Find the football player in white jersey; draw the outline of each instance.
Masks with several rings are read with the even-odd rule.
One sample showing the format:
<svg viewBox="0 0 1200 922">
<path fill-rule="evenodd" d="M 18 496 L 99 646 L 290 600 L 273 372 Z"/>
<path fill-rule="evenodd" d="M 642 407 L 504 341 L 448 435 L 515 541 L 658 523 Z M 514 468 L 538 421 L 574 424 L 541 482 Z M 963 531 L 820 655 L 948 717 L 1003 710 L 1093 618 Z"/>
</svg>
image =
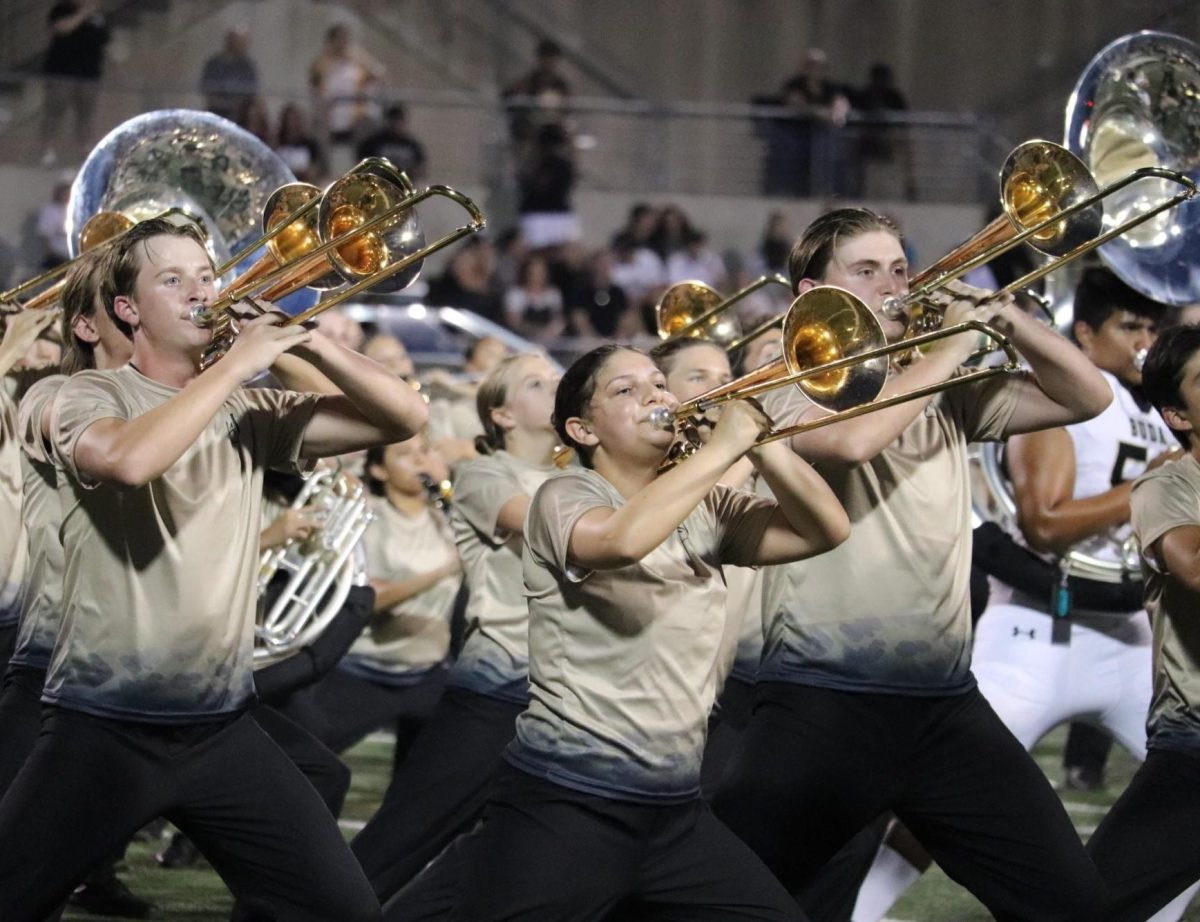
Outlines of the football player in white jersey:
<svg viewBox="0 0 1200 922">
<path fill-rule="evenodd" d="M 1082 351 L 1102 372 L 1114 392 L 1114 401 L 1097 417 L 1071 426 L 1015 436 L 1007 442 L 1005 458 L 1017 507 L 1019 532 L 977 563 L 992 576 L 989 603 L 976 628 L 973 667 L 981 691 L 1012 733 L 1029 749 L 1054 726 L 1077 718 L 1105 728 L 1137 759 L 1145 760 L 1146 716 L 1152 692 L 1151 627 L 1142 607 L 1140 578 L 1121 585 L 1065 576 L 1060 564 L 1073 549 L 1102 560 L 1119 561 L 1123 542 L 1132 535 L 1129 500 L 1132 482 L 1147 469 L 1181 455 L 1170 432 L 1141 392 L 1141 363 L 1154 340 L 1165 308 L 1125 285 L 1105 268 L 1087 270 L 1076 291 L 1072 332 Z M 862 886 L 852 922 L 875 922 L 921 872 L 885 843 Z M 1188 901 L 1180 899 L 1155 917 L 1155 922 L 1179 918 Z"/>
</svg>

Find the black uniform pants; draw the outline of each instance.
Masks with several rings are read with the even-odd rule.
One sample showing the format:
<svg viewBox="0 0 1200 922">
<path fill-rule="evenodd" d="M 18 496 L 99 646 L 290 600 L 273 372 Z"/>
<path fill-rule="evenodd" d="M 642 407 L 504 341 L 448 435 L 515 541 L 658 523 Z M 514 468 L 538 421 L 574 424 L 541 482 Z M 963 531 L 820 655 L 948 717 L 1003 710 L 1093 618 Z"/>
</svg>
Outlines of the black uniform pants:
<svg viewBox="0 0 1200 922">
<path fill-rule="evenodd" d="M 604 919 L 624 904 L 639 918 L 685 922 L 745 922 L 749 920 L 804 920 L 801 910 L 751 851 L 714 817 L 708 806 L 699 799 L 678 805 L 655 806 L 622 802 L 577 792 L 506 766 L 498 777 L 474 843 L 458 900 L 450 917 L 457 922 L 500 920 L 539 922 L 585 922 Z"/>
<path fill-rule="evenodd" d="M 1110 899 L 1108 922 L 1143 922 L 1200 877 L 1200 847 L 1197 843 L 1197 831 L 1200 827 L 1200 758 L 1169 750 L 1152 749 L 1130 783 L 1089 840 L 1087 848 L 1106 883 Z"/>
<path fill-rule="evenodd" d="M 473 827 L 489 798 L 491 782 L 503 764 L 501 754 L 514 735 L 515 719 L 525 708 L 521 705 L 453 687 L 446 691 L 437 710 L 412 745 L 405 761 L 398 767 L 380 808 L 350 845 L 381 901 L 387 901 L 419 873 L 456 835 Z"/>
<path fill-rule="evenodd" d="M 0 862 L 0 900 L 6 922 L 37 920 L 56 908 L 91 865 L 121 846 L 133 832 L 155 817 L 163 815 L 191 837 L 244 907 L 290 920 L 380 920 L 379 904 L 320 797 L 283 752 L 249 716 L 242 714 L 225 721 L 182 725 L 156 725 L 105 719 L 48 706 L 36 744 L 0 806 L 0 841 L 22 843 Z"/>
<path fill-rule="evenodd" d="M 791 683 L 758 683 L 758 704 L 725 787 L 714 800 L 715 814 L 758 853 L 788 888 L 798 893 L 840 847 L 891 808 L 950 876 L 978 897 L 999 921 L 1094 922 L 1103 915 L 1103 883 L 1049 782 L 977 690 L 942 698 L 840 692 Z"/>
</svg>

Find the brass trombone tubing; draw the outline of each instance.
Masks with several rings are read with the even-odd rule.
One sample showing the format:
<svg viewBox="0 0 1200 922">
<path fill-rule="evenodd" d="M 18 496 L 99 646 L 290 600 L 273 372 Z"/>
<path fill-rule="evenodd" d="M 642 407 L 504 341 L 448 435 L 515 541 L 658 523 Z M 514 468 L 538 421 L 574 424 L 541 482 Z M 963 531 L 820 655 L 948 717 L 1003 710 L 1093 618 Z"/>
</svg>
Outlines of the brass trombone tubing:
<svg viewBox="0 0 1200 922">
<path fill-rule="evenodd" d="M 929 295 L 949 282 L 957 279 L 1055 224 L 1091 206 L 1132 183 L 1149 178 L 1158 178 L 1172 181 L 1184 187 L 1183 191 L 1151 210 L 1128 220 L 1021 278 L 996 294 L 1008 294 L 1037 280 L 1062 265 L 1126 232 L 1162 212 L 1195 197 L 1200 190 L 1190 178 L 1178 172 L 1159 167 L 1143 167 L 1101 189 L 1093 195 L 1064 209 L 1002 242 L 983 250 L 975 256 L 954 267 L 948 269 L 899 298 L 888 299 L 884 305 L 884 314 L 896 318 L 903 308 Z"/>
<path fill-rule="evenodd" d="M 26 291 L 67 272 L 84 254 L 80 254 L 55 266 L 9 290 L 0 293 L 0 305 L 11 301 Z M 11 312 L 29 309 L 40 309 L 54 302 L 61 293 L 64 282 L 60 281 L 40 292 L 23 304 L 18 305 L 12 310 L 4 310 L 0 307 L 0 312 Z M 162 211 L 152 218 L 165 218 L 172 215 L 183 215 L 203 228 L 203 223 L 184 209 L 175 206 Z M 131 228 L 97 244 L 94 247 L 105 246 L 115 242 L 131 230 Z"/>
<path fill-rule="evenodd" d="M 392 263 L 370 276 L 336 293 L 303 312 L 289 319 L 284 325 L 301 324 L 370 288 L 380 281 L 399 273 L 411 265 L 471 234 L 478 232 L 486 226 L 486 218 L 471 199 L 447 186 L 435 185 L 411 196 L 412 202 L 406 208 L 435 195 L 449 198 L 464 208 L 471 216 L 471 223 L 458 228 L 419 250 Z"/>
<path fill-rule="evenodd" d="M 1189 177 L 1167 169 L 1156 167 L 1145 167 L 1137 170 L 1129 176 L 1107 187 L 1098 194 L 1102 196 L 1134 181 L 1147 178 L 1160 178 L 1174 181 L 1184 187 L 1182 191 L 1151 209 L 1125 221 L 1057 258 L 1017 279 L 995 293 L 992 297 L 1008 295 L 1028 286 L 1063 265 L 1127 232 L 1163 212 L 1194 198 L 1200 190 Z"/>
<path fill-rule="evenodd" d="M 236 265 L 283 232 L 298 220 L 304 217 L 311 211 L 319 207 L 325 191 L 295 209 L 273 227 L 261 235 L 216 268 L 215 273 L 218 278 L 233 269 Z M 370 166 L 383 165 L 391 166 L 382 158 L 375 157 L 365 159 L 338 178 L 344 178 L 359 172 Z"/>
<path fill-rule="evenodd" d="M 772 328 L 782 325 L 786 315 L 786 311 L 774 317 L 764 321 L 726 345 L 723 349 L 728 353 L 733 353 Z"/>
<path fill-rule="evenodd" d="M 304 269 L 320 262 L 321 257 L 359 236 L 396 219 L 400 213 L 409 209 L 432 195 L 452 193 L 449 197 L 469 202 L 465 197 L 446 186 L 432 186 L 420 192 L 415 192 L 399 200 L 390 208 L 361 225 L 330 239 L 302 256 L 282 264 L 275 269 L 255 279 L 248 285 L 240 285 L 223 293 L 217 301 L 193 312 L 193 322 L 203 326 L 211 324 L 219 313 L 228 309 L 257 290 L 262 290 L 290 273 L 302 273 Z M 468 210 L 478 215 L 478 210 L 472 202 Z M 375 279 L 389 277 L 376 272 Z"/>
<path fill-rule="evenodd" d="M 723 300 L 707 311 L 692 320 L 675 332 L 664 338 L 664 341 L 672 341 L 685 337 L 690 336 L 705 325 L 708 321 L 722 313 L 735 303 L 768 284 L 773 283 L 781 284 L 790 289 L 790 282 L 781 275 L 776 274 L 762 276 Z M 727 346 L 725 351 L 732 351 L 733 346 Z M 738 342 L 743 342 L 747 338 L 743 337 Z"/>
<path fill-rule="evenodd" d="M 800 371 L 777 377 L 769 377 L 769 370 L 776 366 L 786 367 L 786 359 L 780 358 L 751 373 L 764 379 L 740 388 L 723 385 L 680 405 L 674 412 L 676 420 L 682 420 L 730 401 L 751 398 L 785 386 L 798 383 L 810 377 L 833 372 L 968 331 L 975 331 L 994 341 L 995 347 L 1005 352 L 1007 361 L 1002 365 L 980 370 L 895 397 L 878 400 L 835 413 L 816 422 L 820 425 L 800 424 L 806 428 L 794 429 L 793 434 L 890 406 L 955 386 L 964 381 L 991 376 L 996 373 L 1014 371 L 1019 368 L 1019 358 L 1009 338 L 994 327 L 975 319 L 943 328 Z M 770 441 L 782 436 L 771 434 Z"/>
</svg>

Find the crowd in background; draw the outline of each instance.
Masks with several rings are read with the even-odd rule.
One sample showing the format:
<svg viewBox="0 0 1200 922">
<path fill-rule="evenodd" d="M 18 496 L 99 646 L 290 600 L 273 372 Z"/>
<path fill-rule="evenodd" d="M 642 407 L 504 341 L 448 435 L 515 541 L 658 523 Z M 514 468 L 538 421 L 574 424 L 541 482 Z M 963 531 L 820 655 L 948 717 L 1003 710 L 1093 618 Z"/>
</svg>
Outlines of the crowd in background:
<svg viewBox="0 0 1200 922">
<path fill-rule="evenodd" d="M 667 286 L 682 280 L 700 280 L 726 295 L 764 274 L 783 272 L 792 232 L 781 213 L 771 214 L 758 241 L 713 240 L 684 210 L 668 202 L 636 204 L 623 227 L 613 229 L 605 246 L 588 247 L 571 197 L 578 178 L 576 132 L 570 110 L 571 84 L 563 72 L 563 49 L 548 39 L 539 43 L 532 69 L 502 89 L 514 173 L 515 221 L 493 236 L 481 236 L 456 249 L 441 273 L 424 281 L 430 302 L 472 310 L 542 344 L 561 336 L 629 337 L 656 332 L 654 305 Z M 237 123 L 273 148 L 300 180 L 323 185 L 363 157 L 384 156 L 418 182 L 428 173 L 426 150 L 401 103 L 383 104 L 388 92 L 385 67 L 357 42 L 348 24 L 331 25 L 304 78 L 311 92 L 308 104 L 289 100 L 273 110 L 264 96 L 249 32 L 240 26 L 227 30 L 219 49 L 204 63 L 196 85 L 207 109 Z M 807 49 L 798 71 L 774 93 L 753 101 L 786 109 L 787 117 L 761 120 L 768 141 L 764 192 L 803 195 L 820 188 L 851 196 L 867 192 L 870 163 L 894 166 L 907 193 L 912 194 L 911 160 L 904 138 L 881 123 L 846 136 L 842 131 L 852 111 L 874 116 L 908 107 L 887 66 L 875 64 L 864 87 L 845 86 L 829 80 L 826 56 L 818 49 Z M 87 64 L 87 80 L 67 80 L 76 90 L 52 113 L 49 105 L 43 131 L 46 164 L 56 161 L 64 113 L 72 108 L 77 143 L 89 138 L 94 86 L 102 72 L 109 30 L 96 0 L 59 0 L 50 11 L 51 46 L 45 72 L 54 75 L 69 52 Z M 66 257 L 66 239 L 62 227 L 69 181 L 65 173 L 47 202 L 30 218 L 25 253 L 0 255 L 0 272 L 52 265 Z M 777 312 L 789 295 L 780 287 L 766 287 L 738 308 L 747 323 Z"/>
</svg>

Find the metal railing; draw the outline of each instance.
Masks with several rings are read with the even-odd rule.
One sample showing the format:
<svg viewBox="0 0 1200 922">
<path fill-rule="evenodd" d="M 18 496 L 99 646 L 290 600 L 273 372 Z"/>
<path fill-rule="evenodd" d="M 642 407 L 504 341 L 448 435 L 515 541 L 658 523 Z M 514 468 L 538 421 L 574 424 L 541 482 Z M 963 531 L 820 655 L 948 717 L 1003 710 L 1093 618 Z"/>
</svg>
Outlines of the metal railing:
<svg viewBox="0 0 1200 922">
<path fill-rule="evenodd" d="M 562 108 L 548 109 L 536 98 L 497 98 L 471 92 L 433 92 L 377 99 L 379 111 L 391 100 L 407 104 L 409 129 L 426 145 L 431 172 L 461 185 L 511 190 L 519 148 L 514 149 L 511 130 L 516 120 L 559 121 L 569 128 L 579 188 L 631 193 L 889 199 L 929 202 L 974 202 L 990 194 L 999 151 L 1007 149 L 985 122 L 972 116 L 930 112 L 889 113 L 868 117 L 852 112 L 845 127 L 802 117 L 783 107 L 692 103 L 665 105 L 618 99 L 573 98 Z M 129 117 L 154 108 L 203 106 L 201 98 L 191 86 L 128 85 L 108 80 L 96 88 L 95 113 L 89 134 L 59 158 L 59 166 L 79 159 L 101 135 Z M 0 162 L 37 164 L 49 142 L 42 135 L 46 78 L 9 74 L 22 83 L 21 102 L 10 109 L 7 124 L 0 126 Z M 299 102 L 318 117 L 317 105 L 305 90 L 281 89 L 260 96 L 274 118 L 286 103 Z M 61 134 L 70 137 L 70 124 L 58 126 Z"/>
</svg>

